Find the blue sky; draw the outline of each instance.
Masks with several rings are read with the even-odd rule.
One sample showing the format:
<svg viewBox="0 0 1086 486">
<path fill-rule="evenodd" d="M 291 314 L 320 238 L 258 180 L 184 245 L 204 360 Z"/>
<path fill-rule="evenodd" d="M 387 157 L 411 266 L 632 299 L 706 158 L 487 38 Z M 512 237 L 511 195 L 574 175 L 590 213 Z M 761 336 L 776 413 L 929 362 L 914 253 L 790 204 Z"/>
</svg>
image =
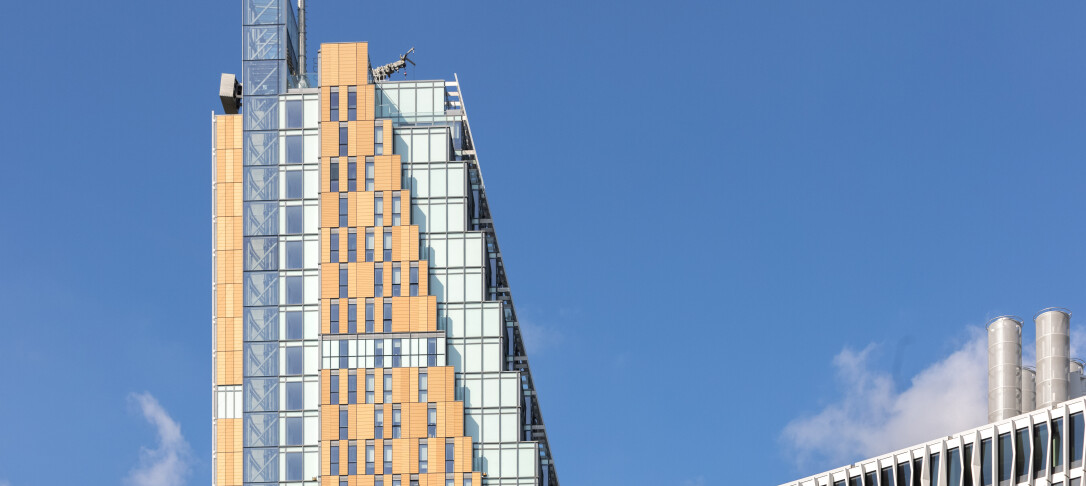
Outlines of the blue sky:
<svg viewBox="0 0 1086 486">
<path fill-rule="evenodd" d="M 955 370 L 977 374 L 976 329 L 1001 313 L 1025 316 L 1054 304 L 1086 313 L 1086 225 L 1081 215 L 1086 141 L 1086 5 L 1068 2 L 919 2 L 891 5 L 863 2 L 373 2 L 311 1 L 310 43 L 322 42 L 370 40 L 373 63 L 384 63 L 414 45 L 413 79 L 449 78 L 459 73 L 503 250 L 560 476 L 566 484 L 777 484 L 891 447 L 855 438 L 908 418 L 894 407 L 960 406 L 965 424 L 974 414 L 977 394 L 931 396 Z M 0 485 L 24 486 L 76 479 L 79 484 L 145 484 L 173 460 L 192 486 L 210 482 L 210 123 L 220 73 L 240 71 L 240 9 L 234 1 L 24 2 L 0 35 L 4 46 L 3 177 L 0 254 L 10 255 L 0 279 Z M 820 432 L 818 420 L 842 411 L 854 416 Z M 824 450 L 841 433 L 842 450 Z"/>
</svg>

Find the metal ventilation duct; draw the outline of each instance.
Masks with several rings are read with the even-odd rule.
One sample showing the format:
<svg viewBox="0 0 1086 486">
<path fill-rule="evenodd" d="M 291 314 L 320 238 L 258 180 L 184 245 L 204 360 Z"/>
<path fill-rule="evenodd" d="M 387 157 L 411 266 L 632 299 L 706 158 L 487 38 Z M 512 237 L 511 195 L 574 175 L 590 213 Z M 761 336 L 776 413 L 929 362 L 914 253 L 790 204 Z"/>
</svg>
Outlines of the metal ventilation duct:
<svg viewBox="0 0 1086 486">
<path fill-rule="evenodd" d="M 1022 394 L 1022 403 L 1021 412 L 1024 413 L 1030 412 L 1036 409 L 1036 372 L 1034 368 L 1028 367 L 1022 367 L 1022 382 L 1021 386 Z"/>
<path fill-rule="evenodd" d="M 1001 316 L 990 321 L 987 326 L 988 338 L 988 422 L 995 422 L 1021 414 L 1022 393 L 1021 360 L 1021 336 L 1022 322 L 1019 318 L 1011 316 Z"/>
<path fill-rule="evenodd" d="M 1037 408 L 1041 409 L 1068 400 L 1070 362 L 1070 348 L 1069 329 L 1071 313 L 1067 309 L 1049 308 L 1042 311 L 1035 316 L 1037 333 L 1036 346 L 1037 359 L 1036 396 Z"/>
</svg>

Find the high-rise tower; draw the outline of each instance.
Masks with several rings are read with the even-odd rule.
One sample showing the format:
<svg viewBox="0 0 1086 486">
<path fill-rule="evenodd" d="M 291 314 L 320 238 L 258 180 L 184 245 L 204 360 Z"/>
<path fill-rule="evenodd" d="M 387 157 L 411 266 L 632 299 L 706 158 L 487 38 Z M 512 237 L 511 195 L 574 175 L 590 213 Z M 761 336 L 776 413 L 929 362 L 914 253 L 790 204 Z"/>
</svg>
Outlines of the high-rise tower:
<svg viewBox="0 0 1086 486">
<path fill-rule="evenodd" d="M 213 116 L 214 266 L 214 483 L 219 486 L 259 484 L 301 484 L 389 486 L 552 485 L 558 484 L 457 81 L 374 82 L 366 43 L 322 44 L 315 76 L 299 65 L 298 16 L 292 0 L 243 0 L 242 114 Z"/>
</svg>

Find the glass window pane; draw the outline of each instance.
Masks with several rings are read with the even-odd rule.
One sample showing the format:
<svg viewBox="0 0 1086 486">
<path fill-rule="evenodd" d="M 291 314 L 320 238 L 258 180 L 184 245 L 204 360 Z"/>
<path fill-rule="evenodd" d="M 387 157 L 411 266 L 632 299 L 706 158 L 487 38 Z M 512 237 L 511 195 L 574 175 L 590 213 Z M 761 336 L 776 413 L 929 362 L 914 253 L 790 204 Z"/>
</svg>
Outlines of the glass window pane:
<svg viewBox="0 0 1086 486">
<path fill-rule="evenodd" d="M 1033 469 L 1035 478 L 1044 477 L 1048 458 L 1048 449 L 1047 445 L 1048 441 L 1047 424 L 1035 424 L 1033 430 L 1033 440 L 1035 445 L 1033 453 Z"/>
<path fill-rule="evenodd" d="M 246 60 L 268 60 L 281 58 L 278 26 L 252 26 L 244 27 L 244 55 Z"/>
<path fill-rule="evenodd" d="M 299 100 L 286 101 L 286 128 L 303 128 L 303 102 Z"/>
<path fill-rule="evenodd" d="M 286 303 L 292 305 L 299 305 L 304 303 L 304 277 L 300 276 L 285 277 L 286 285 Z"/>
<path fill-rule="evenodd" d="M 300 410 L 304 408 L 304 384 L 301 382 L 290 382 L 285 384 L 286 394 L 286 410 Z"/>
<path fill-rule="evenodd" d="M 299 452 L 285 453 L 286 465 L 286 476 L 285 480 L 292 481 L 302 481 L 304 474 L 304 468 L 303 453 Z"/>
<path fill-rule="evenodd" d="M 1083 445 L 1084 419 L 1083 413 L 1079 412 L 1071 415 L 1069 424 L 1070 440 L 1070 447 L 1071 467 L 1081 467 L 1083 458 Z"/>
<path fill-rule="evenodd" d="M 273 341 L 278 340 L 278 307 L 247 307 L 245 310 L 245 341 Z"/>
<path fill-rule="evenodd" d="M 961 475 L 962 471 L 961 464 L 961 459 L 958 448 L 953 448 L 947 451 L 947 460 L 948 486 L 962 486 L 962 479 Z"/>
<path fill-rule="evenodd" d="M 275 447 L 279 445 L 278 413 L 246 413 L 244 416 L 244 447 Z"/>
<path fill-rule="evenodd" d="M 246 202 L 244 207 L 245 217 L 245 236 L 271 235 L 278 235 L 278 204 L 274 202 Z"/>
<path fill-rule="evenodd" d="M 940 453 L 934 453 L 930 455 L 930 478 L 931 484 L 938 484 L 937 480 L 938 481 L 940 469 Z"/>
<path fill-rule="evenodd" d="M 304 210 L 303 206 L 288 206 L 284 208 L 286 219 L 286 234 L 300 234 L 304 232 Z"/>
<path fill-rule="evenodd" d="M 303 339 L 304 335 L 304 316 L 303 312 L 298 311 L 284 312 L 286 328 L 286 339 L 295 340 Z"/>
<path fill-rule="evenodd" d="M 247 167 L 245 170 L 245 192 L 244 197 L 246 201 L 256 201 L 261 200 L 265 201 L 278 199 L 278 169 L 275 167 Z"/>
<path fill-rule="evenodd" d="M 279 453 L 277 448 L 245 448 L 244 453 L 245 457 L 244 462 L 245 463 L 244 476 L 246 483 L 255 482 L 278 482 L 279 465 L 278 461 Z"/>
<path fill-rule="evenodd" d="M 245 99 L 245 108 L 246 114 L 244 118 L 245 124 L 245 130 L 277 130 L 279 122 L 278 98 L 274 96 L 259 96 Z"/>
<path fill-rule="evenodd" d="M 274 24 L 278 23 L 279 17 L 278 15 L 279 11 L 278 4 L 280 0 L 245 0 L 246 9 L 245 22 L 247 25 L 260 24 Z"/>
<path fill-rule="evenodd" d="M 285 419 L 286 425 L 286 445 L 302 445 L 304 441 L 304 418 L 300 417 L 289 417 Z"/>
<path fill-rule="evenodd" d="M 271 60 L 265 60 L 261 61 L 244 61 L 244 78 L 245 94 L 247 97 L 253 95 L 273 95 L 279 93 L 279 61 Z"/>
<path fill-rule="evenodd" d="M 1016 431 L 1016 447 L 1015 462 L 1018 479 L 1018 482 L 1027 482 L 1029 477 L 1030 439 L 1029 428 L 1024 428 Z"/>
<path fill-rule="evenodd" d="M 244 387 L 245 395 L 244 411 L 249 412 L 274 411 L 279 411 L 279 399 L 278 378 L 246 378 Z"/>
<path fill-rule="evenodd" d="M 285 178 L 286 192 L 285 197 L 289 199 L 302 199 L 304 196 L 304 180 L 303 171 L 289 171 L 285 173 Z"/>
<path fill-rule="evenodd" d="M 983 439 L 981 443 L 981 482 L 982 486 L 990 486 L 993 484 L 992 463 L 993 459 L 992 454 L 992 439 Z"/>
<path fill-rule="evenodd" d="M 287 269 L 300 269 L 304 267 L 304 242 L 300 241 L 289 241 L 284 243 L 285 251 L 285 261 Z"/>
<path fill-rule="evenodd" d="M 285 348 L 286 372 L 287 375 L 301 375 L 304 371 L 304 357 L 303 348 L 299 346 L 294 346 Z"/>
<path fill-rule="evenodd" d="M 300 164 L 304 162 L 303 141 L 302 135 L 284 136 L 286 163 L 289 164 Z"/>
<path fill-rule="evenodd" d="M 245 146 L 245 165 L 279 165 L 278 140 L 278 132 L 246 132 L 244 144 Z"/>
<path fill-rule="evenodd" d="M 244 269 L 248 271 L 272 271 L 278 269 L 278 259 L 277 255 L 278 245 L 278 239 L 275 237 L 247 237 L 244 239 L 245 245 L 245 256 Z"/>
</svg>

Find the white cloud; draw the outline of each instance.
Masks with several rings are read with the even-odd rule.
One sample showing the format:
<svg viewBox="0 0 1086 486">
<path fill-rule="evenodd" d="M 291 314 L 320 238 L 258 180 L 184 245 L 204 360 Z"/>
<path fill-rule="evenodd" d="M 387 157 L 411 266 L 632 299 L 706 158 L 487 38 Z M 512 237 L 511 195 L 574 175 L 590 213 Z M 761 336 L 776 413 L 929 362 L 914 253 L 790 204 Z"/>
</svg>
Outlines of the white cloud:
<svg viewBox="0 0 1086 486">
<path fill-rule="evenodd" d="M 868 358 L 879 346 L 871 345 L 859 352 L 846 348 L 834 358 L 834 363 L 842 386 L 839 399 L 826 406 L 815 415 L 794 420 L 784 428 L 780 438 L 791 449 L 800 468 L 808 466 L 836 467 L 860 459 L 877 455 L 983 424 L 987 418 L 987 343 L 985 333 L 971 327 L 969 340 L 959 349 L 915 375 L 907 388 L 901 391 L 896 390 L 891 375 L 885 371 L 872 368 Z"/>
<path fill-rule="evenodd" d="M 0 480 L 0 486 L 11 486 L 11 484 L 9 481 L 5 480 Z"/>
<path fill-rule="evenodd" d="M 703 475 L 698 477 L 690 479 L 683 481 L 682 486 L 706 486 L 706 481 Z"/>
<path fill-rule="evenodd" d="M 523 341 L 529 356 L 542 354 L 549 349 L 560 346 L 563 340 L 563 334 L 557 329 L 552 327 L 540 325 L 525 321 L 521 321 L 519 324 Z"/>
<path fill-rule="evenodd" d="M 138 406 L 144 418 L 155 427 L 158 438 L 157 448 L 153 449 L 141 447 L 139 466 L 129 472 L 126 483 L 132 486 L 178 486 L 183 484 L 190 471 L 190 448 L 181 431 L 180 425 L 175 422 L 151 394 L 146 392 L 139 394 L 131 394 L 128 399 Z"/>
</svg>

